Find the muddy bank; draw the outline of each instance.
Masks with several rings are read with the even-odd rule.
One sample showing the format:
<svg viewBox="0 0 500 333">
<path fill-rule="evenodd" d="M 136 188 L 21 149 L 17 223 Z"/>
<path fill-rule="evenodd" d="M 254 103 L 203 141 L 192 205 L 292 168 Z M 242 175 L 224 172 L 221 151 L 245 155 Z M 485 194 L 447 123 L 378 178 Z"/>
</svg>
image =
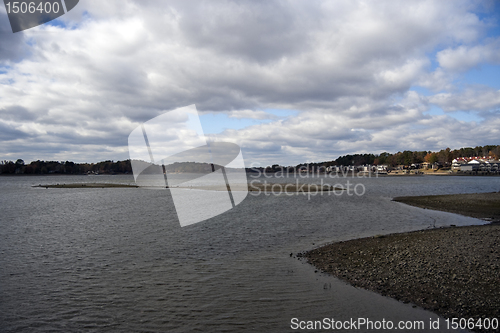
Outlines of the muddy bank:
<svg viewBox="0 0 500 333">
<path fill-rule="evenodd" d="M 247 185 L 243 184 L 239 184 L 230 187 L 231 190 L 238 191 L 244 190 L 246 188 L 250 191 L 276 194 L 299 193 L 313 193 L 335 191 L 343 191 L 343 188 L 336 188 L 327 185 L 305 184 L 283 184 L 279 183 L 275 184 L 271 183 L 254 183 Z M 127 184 L 103 183 L 70 183 L 68 184 L 44 184 L 34 185 L 31 187 L 50 188 L 137 188 L 140 186 Z M 221 191 L 226 191 L 228 190 L 227 186 L 176 186 L 172 188 L 200 190 Z"/>
<path fill-rule="evenodd" d="M 368 289 L 404 302 L 409 302 L 448 318 L 500 318 L 500 225 L 485 225 L 484 226 L 452 227 L 359 239 L 331 244 L 308 252 L 304 254 L 308 261 L 322 271 L 333 275 L 356 287 Z"/>
<path fill-rule="evenodd" d="M 126 184 L 104 183 L 72 183 L 68 184 L 44 184 L 34 185 L 31 187 L 50 188 L 136 188 L 139 186 L 135 185 Z"/>
<path fill-rule="evenodd" d="M 500 192 L 495 192 L 491 193 L 460 194 L 452 195 L 422 196 L 397 197 L 392 200 L 422 208 L 425 208 L 449 212 L 492 221 L 500 221 Z"/>
</svg>

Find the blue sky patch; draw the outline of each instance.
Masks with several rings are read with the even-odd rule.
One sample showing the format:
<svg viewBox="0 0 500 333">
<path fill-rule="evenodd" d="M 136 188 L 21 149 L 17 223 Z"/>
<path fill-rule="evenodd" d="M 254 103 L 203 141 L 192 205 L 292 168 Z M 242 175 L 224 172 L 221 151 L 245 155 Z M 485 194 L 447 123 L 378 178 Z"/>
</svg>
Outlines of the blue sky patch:
<svg viewBox="0 0 500 333">
<path fill-rule="evenodd" d="M 266 109 L 261 111 L 263 111 L 275 117 L 271 117 L 267 119 L 239 118 L 231 117 L 226 113 L 212 113 L 200 115 L 200 121 L 205 132 L 205 134 L 216 134 L 221 133 L 225 130 L 229 129 L 238 130 L 255 125 L 268 123 L 291 116 L 298 114 L 299 112 L 295 110 L 281 109 Z"/>
<path fill-rule="evenodd" d="M 254 125 L 261 123 L 269 122 L 272 120 L 246 119 L 230 118 L 227 113 L 222 113 L 212 114 L 208 114 L 200 115 L 200 121 L 204 130 L 205 134 L 216 134 L 221 133 L 225 130 L 230 129 L 238 130 L 249 126 Z"/>
<path fill-rule="evenodd" d="M 440 108 L 434 105 L 431 105 L 428 111 L 423 112 L 423 114 L 431 115 L 434 116 L 443 115 L 445 114 L 443 110 Z"/>
<path fill-rule="evenodd" d="M 484 120 L 484 119 L 477 115 L 476 113 L 472 112 L 459 111 L 455 111 L 453 112 L 449 112 L 446 114 L 460 121 L 471 122 L 478 122 L 478 123 Z"/>
<path fill-rule="evenodd" d="M 413 91 L 417 92 L 420 95 L 424 96 L 428 96 L 435 95 L 426 88 L 419 86 L 413 86 L 408 90 Z"/>
<path fill-rule="evenodd" d="M 465 73 L 462 80 L 466 82 L 468 86 L 469 85 L 485 85 L 496 89 L 500 89 L 500 65 L 482 64 L 480 67 L 472 69 Z"/>
<path fill-rule="evenodd" d="M 68 28 L 67 27 L 66 23 L 63 20 L 59 19 L 55 19 L 47 23 L 47 25 L 58 27 L 60 27 L 64 29 Z"/>
</svg>

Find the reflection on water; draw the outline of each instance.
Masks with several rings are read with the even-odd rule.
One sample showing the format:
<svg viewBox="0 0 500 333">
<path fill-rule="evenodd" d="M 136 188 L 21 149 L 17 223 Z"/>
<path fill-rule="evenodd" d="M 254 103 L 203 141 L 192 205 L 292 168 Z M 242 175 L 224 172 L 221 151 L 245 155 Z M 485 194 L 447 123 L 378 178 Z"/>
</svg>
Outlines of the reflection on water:
<svg viewBox="0 0 500 333">
<path fill-rule="evenodd" d="M 452 214 L 414 208 L 389 200 L 393 196 L 499 191 L 500 178 L 466 177 L 394 177 L 348 180 L 365 185 L 366 192 L 364 196 L 331 195 L 303 196 L 249 196 L 232 210 L 204 222 L 180 228 L 169 192 L 132 188 L 78 189 L 52 189 L 30 188 L 41 183 L 102 182 L 132 183 L 132 176 L 63 176 L 59 177 L 0 177 L 0 328 L 4 332 L 69 331 L 245 332 L 249 331 L 290 332 L 290 320 L 295 317 L 304 320 L 321 320 L 326 317 L 346 320 L 363 316 L 375 320 L 429 320 L 433 314 L 366 291 L 353 288 L 333 278 L 315 272 L 313 267 L 289 255 L 335 240 L 426 228 L 431 226 L 476 224 L 482 221 Z M 304 178 L 300 181 L 314 183 L 319 179 Z M 332 180 L 332 184 L 347 182 L 343 178 Z M 273 183 L 290 181 L 285 179 L 272 179 Z"/>
</svg>

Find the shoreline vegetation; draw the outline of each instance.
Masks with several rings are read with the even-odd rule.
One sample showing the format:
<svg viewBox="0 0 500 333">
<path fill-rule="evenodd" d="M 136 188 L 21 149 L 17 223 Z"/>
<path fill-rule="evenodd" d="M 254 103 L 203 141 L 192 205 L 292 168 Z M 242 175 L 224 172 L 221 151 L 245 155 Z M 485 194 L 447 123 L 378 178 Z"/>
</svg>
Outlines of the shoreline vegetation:
<svg viewBox="0 0 500 333">
<path fill-rule="evenodd" d="M 342 191 L 346 189 L 342 188 L 338 188 L 327 185 L 308 184 L 290 183 L 254 183 L 246 185 L 249 192 L 259 192 L 269 193 L 267 192 L 275 193 L 277 186 L 280 190 L 280 193 L 308 193 L 312 191 L 317 192 Z M 53 188 L 139 188 L 139 186 L 134 184 L 101 183 L 69 183 L 67 184 L 45 184 L 33 185 L 34 188 L 46 188 L 44 189 Z M 223 191 L 227 191 L 227 186 L 176 186 L 171 188 L 200 190 Z M 237 191 L 241 191 L 245 189 L 245 184 L 241 184 L 239 187 L 238 184 L 234 186 L 231 186 L 231 190 Z M 169 188 L 167 185 L 165 188 Z"/>
<path fill-rule="evenodd" d="M 389 171 L 394 170 L 394 174 L 409 173 L 417 171 L 426 173 L 440 171 L 449 171 L 454 158 L 489 157 L 495 159 L 500 159 L 500 145 L 484 145 L 486 146 L 468 147 L 453 150 L 449 148 L 443 149 L 438 152 L 426 151 L 407 151 L 392 153 L 385 152 L 378 154 L 352 154 L 341 156 L 334 160 L 310 163 L 303 163 L 293 166 L 286 166 L 275 164 L 264 167 L 257 166 L 250 168 L 246 168 L 247 172 L 262 172 L 273 173 L 277 172 L 294 173 L 323 173 L 335 166 L 349 169 L 358 166 L 383 166 Z M 14 161 L 0 160 L 0 175 L 31 175 L 54 174 L 88 175 L 103 174 L 129 174 L 133 173 L 131 160 L 116 161 L 108 160 L 95 163 L 77 163 L 70 161 L 45 161 L 41 160 L 33 161 L 28 164 L 21 158 Z M 212 170 L 213 166 L 206 163 L 184 162 L 177 162 L 165 166 L 169 173 L 202 173 Z M 415 166 L 425 163 L 433 168 L 419 168 Z M 136 162 L 147 163 L 143 161 Z"/>
<path fill-rule="evenodd" d="M 490 193 L 395 198 L 396 201 L 424 208 L 436 209 L 489 220 L 495 222 L 485 225 L 458 227 L 449 227 L 370 237 L 334 243 L 297 255 L 305 258 L 320 271 L 330 274 L 356 287 L 370 290 L 406 303 L 412 303 L 446 318 L 500 318 L 500 192 Z M 479 328 L 478 332 L 488 332 Z"/>
</svg>

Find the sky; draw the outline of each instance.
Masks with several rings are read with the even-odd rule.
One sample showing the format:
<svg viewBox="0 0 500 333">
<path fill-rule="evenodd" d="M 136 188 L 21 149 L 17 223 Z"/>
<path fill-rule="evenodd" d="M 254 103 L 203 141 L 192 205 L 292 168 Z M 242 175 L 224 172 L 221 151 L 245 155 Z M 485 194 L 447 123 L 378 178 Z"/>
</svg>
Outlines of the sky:
<svg viewBox="0 0 500 333">
<path fill-rule="evenodd" d="M 0 6 L 0 160 L 44 160 L 92 162 L 129 159 L 128 135 L 141 124 L 174 109 L 196 104 L 205 134 L 219 141 L 235 143 L 240 146 L 246 165 L 295 165 L 300 163 L 329 161 L 346 154 L 450 149 L 500 144 L 500 3 L 493 1 L 267 1 L 217 1 L 81 0 L 75 8 L 58 19 L 31 29 L 12 34 L 5 7 Z"/>
</svg>

